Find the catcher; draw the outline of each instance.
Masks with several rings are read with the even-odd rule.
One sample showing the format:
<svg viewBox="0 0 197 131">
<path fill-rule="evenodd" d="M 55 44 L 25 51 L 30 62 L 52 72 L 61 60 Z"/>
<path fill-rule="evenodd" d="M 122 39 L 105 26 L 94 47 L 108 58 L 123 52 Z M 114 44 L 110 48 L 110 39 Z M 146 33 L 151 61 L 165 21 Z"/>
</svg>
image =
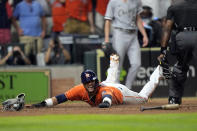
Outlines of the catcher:
<svg viewBox="0 0 197 131">
<path fill-rule="evenodd" d="M 82 84 L 78 85 L 62 94 L 47 99 L 39 103 L 34 104 L 31 106 L 36 108 L 45 107 L 49 107 L 54 106 L 58 104 L 60 104 L 69 100 L 74 101 L 82 101 L 86 102 L 92 106 L 97 106 L 100 108 L 108 108 L 112 106 L 112 105 L 121 104 L 138 104 L 147 102 L 147 101 L 149 97 L 153 92 L 157 86 L 161 77 L 163 77 L 162 73 L 162 69 L 159 65 L 155 70 L 150 77 L 150 81 L 144 86 L 142 90 L 138 93 L 130 90 L 125 86 L 121 84 L 115 83 L 114 82 L 116 79 L 118 69 L 119 61 L 119 57 L 115 54 L 110 56 L 110 66 L 108 70 L 108 75 L 106 80 L 100 83 L 96 75 L 93 71 L 89 70 L 86 70 L 81 73 L 81 80 Z"/>
</svg>

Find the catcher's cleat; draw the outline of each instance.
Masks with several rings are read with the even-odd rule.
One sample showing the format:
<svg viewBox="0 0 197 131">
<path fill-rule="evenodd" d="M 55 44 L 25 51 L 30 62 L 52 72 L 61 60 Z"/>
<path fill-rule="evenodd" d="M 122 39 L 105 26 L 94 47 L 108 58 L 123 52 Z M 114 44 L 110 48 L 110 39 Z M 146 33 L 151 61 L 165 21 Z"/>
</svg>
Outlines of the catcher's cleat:
<svg viewBox="0 0 197 131">
<path fill-rule="evenodd" d="M 42 102 L 34 104 L 33 103 L 31 107 L 39 108 L 46 107 L 47 106 L 45 101 L 42 101 Z"/>
<path fill-rule="evenodd" d="M 170 104 L 179 104 L 179 106 L 182 102 L 181 98 L 175 97 L 169 97 L 168 102 Z"/>
</svg>

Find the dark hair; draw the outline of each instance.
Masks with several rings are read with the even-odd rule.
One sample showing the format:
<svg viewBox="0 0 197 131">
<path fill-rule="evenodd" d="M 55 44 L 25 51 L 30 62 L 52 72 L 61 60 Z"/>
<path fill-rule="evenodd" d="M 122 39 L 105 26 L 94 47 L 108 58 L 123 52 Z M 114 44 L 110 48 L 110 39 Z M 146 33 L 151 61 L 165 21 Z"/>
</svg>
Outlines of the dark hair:
<svg viewBox="0 0 197 131">
<path fill-rule="evenodd" d="M 151 17 L 153 16 L 152 9 L 150 6 L 143 6 L 143 8 L 142 6 L 143 10 L 147 10 L 148 12 L 148 16 Z"/>
<path fill-rule="evenodd" d="M 148 10 L 152 12 L 152 8 L 149 6 L 144 6 L 141 8 Z"/>
</svg>

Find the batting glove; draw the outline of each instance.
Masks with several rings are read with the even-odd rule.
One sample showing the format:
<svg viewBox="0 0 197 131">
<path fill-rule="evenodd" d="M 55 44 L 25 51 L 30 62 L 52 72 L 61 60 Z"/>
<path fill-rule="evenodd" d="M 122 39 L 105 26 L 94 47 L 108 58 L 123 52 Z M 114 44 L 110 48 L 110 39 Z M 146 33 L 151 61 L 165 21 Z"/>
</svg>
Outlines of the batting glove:
<svg viewBox="0 0 197 131">
<path fill-rule="evenodd" d="M 103 102 L 99 104 L 99 108 L 109 108 L 110 107 L 110 103 L 106 101 Z"/>
<path fill-rule="evenodd" d="M 47 106 L 45 101 L 41 101 L 43 102 L 37 103 L 32 105 L 32 107 L 38 108 L 45 107 Z"/>
</svg>

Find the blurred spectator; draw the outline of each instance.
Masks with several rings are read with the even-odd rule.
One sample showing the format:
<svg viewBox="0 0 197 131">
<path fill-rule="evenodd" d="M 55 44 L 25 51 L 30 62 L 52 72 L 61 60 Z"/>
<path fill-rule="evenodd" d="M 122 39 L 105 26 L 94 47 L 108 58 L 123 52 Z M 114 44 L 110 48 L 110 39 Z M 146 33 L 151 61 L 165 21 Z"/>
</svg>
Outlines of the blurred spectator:
<svg viewBox="0 0 197 131">
<path fill-rule="evenodd" d="M 152 10 L 152 8 L 148 6 L 143 6 L 143 10 L 140 14 L 141 18 L 142 18 L 143 24 L 149 38 L 149 44 L 147 44 L 151 47 L 158 46 L 160 45 L 161 35 L 162 30 L 162 26 L 158 18 L 152 19 L 153 15 Z M 139 42 L 142 39 L 139 35 Z"/>
<path fill-rule="evenodd" d="M 11 30 L 12 16 L 12 10 L 11 6 L 8 2 L 8 0 L 1 0 L 0 3 L 0 44 L 3 45 L 1 44 L 6 44 L 11 42 L 11 32 L 10 28 Z"/>
<path fill-rule="evenodd" d="M 43 9 L 45 16 L 51 16 L 51 11 L 50 4 L 51 6 L 50 0 L 36 0 L 39 2 Z"/>
<path fill-rule="evenodd" d="M 162 25 L 163 19 L 154 18 L 149 24 L 152 28 L 153 30 L 152 34 L 152 38 L 151 45 L 149 46 L 155 47 L 159 47 L 161 41 L 162 31 Z"/>
<path fill-rule="evenodd" d="M 0 3 L 0 40 L 1 52 L 0 52 L 1 54 L 0 55 L 3 56 L 7 53 L 6 52 L 5 49 L 6 51 L 5 45 L 6 45 L 11 42 L 11 24 L 13 23 L 15 27 L 16 25 L 15 21 L 13 21 L 12 10 L 12 8 L 8 1 L 9 0 L 1 0 Z"/>
<path fill-rule="evenodd" d="M 66 14 L 68 17 L 68 18 L 65 25 L 64 30 L 65 33 L 76 34 L 85 34 L 94 33 L 95 31 L 95 29 L 93 21 L 92 4 L 92 0 L 66 0 Z"/>
<path fill-rule="evenodd" d="M 23 52 L 19 46 L 14 46 L 13 49 L 11 49 L 9 50 L 7 55 L 3 58 L 0 60 L 0 65 L 6 65 L 4 64 L 11 65 L 30 65 L 31 63 L 29 59 L 25 56 Z"/>
<path fill-rule="evenodd" d="M 46 26 L 47 24 L 46 29 L 46 36 L 50 36 L 51 32 L 52 32 L 52 28 L 53 24 L 51 16 L 51 6 L 54 1 L 55 0 L 36 0 L 39 2 L 43 9 L 46 19 Z"/>
<path fill-rule="evenodd" d="M 147 25 L 151 22 L 153 14 L 152 12 L 152 8 L 148 6 L 143 6 L 143 8 L 142 6 L 143 10 L 140 14 L 141 17 L 143 21 L 144 25 Z"/>
<path fill-rule="evenodd" d="M 66 22 L 66 5 L 65 1 L 67 0 L 56 0 L 52 5 L 52 15 L 53 23 L 53 27 L 52 29 L 53 33 L 52 37 L 57 37 L 60 33 L 61 32 L 63 31 L 65 22 Z"/>
<path fill-rule="evenodd" d="M 13 7 L 15 10 L 16 5 L 22 1 L 24 0 L 13 0 Z"/>
<path fill-rule="evenodd" d="M 68 63 L 69 61 L 70 63 L 71 57 L 69 53 L 63 46 L 60 42 L 58 38 L 59 37 L 55 37 L 54 39 L 50 41 L 49 46 L 46 52 L 45 57 L 45 61 L 46 65 L 62 65 Z"/>
<path fill-rule="evenodd" d="M 20 26 L 17 25 L 17 31 L 19 36 L 20 42 L 25 44 L 25 52 L 26 56 L 30 56 L 30 54 L 32 54 L 37 55 L 35 54 L 41 52 L 41 51 L 43 44 L 43 39 L 45 36 L 46 23 L 45 20 L 44 12 L 42 7 L 37 1 L 33 0 L 24 0 L 16 5 L 16 7 L 14 11 L 14 20 L 19 19 Z M 32 63 L 32 64 L 36 64 L 35 60 L 33 58 Z"/>
<path fill-rule="evenodd" d="M 104 31 L 104 20 L 105 22 L 104 18 L 107 7 L 109 0 L 97 0 L 96 7 L 95 22 L 96 27 L 100 30 L 101 30 L 103 34 Z"/>
</svg>

